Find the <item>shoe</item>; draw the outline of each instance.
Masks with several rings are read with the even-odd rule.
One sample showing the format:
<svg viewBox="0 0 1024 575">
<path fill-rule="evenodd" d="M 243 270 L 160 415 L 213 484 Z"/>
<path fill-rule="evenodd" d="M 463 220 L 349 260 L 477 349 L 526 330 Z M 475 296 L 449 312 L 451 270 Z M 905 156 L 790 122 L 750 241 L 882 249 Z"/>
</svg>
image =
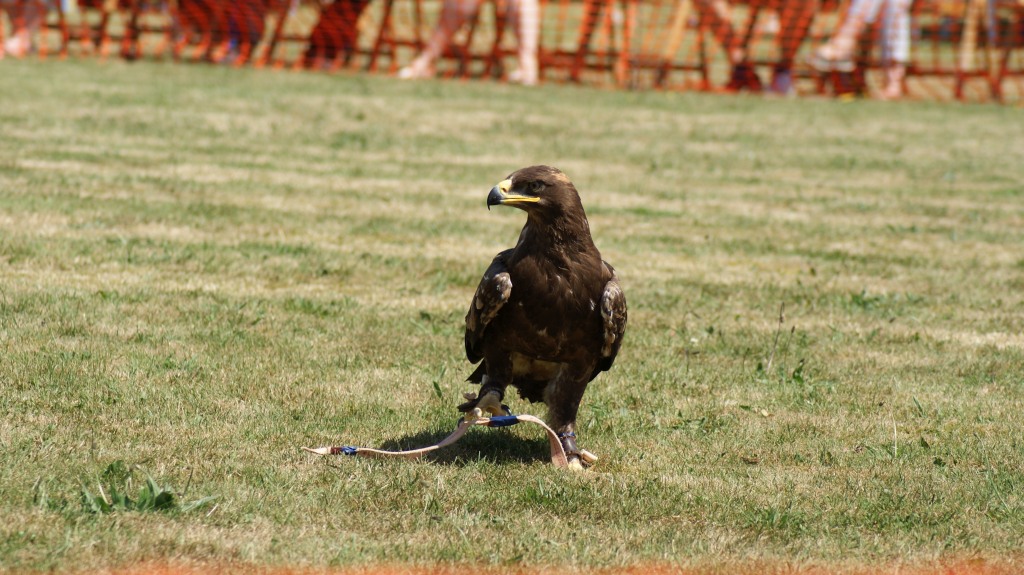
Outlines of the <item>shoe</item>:
<svg viewBox="0 0 1024 575">
<path fill-rule="evenodd" d="M 863 78 L 858 78 L 855 74 L 848 72 L 838 72 L 831 77 L 833 93 L 836 98 L 843 100 L 850 100 L 863 97 L 865 96 Z"/>
<path fill-rule="evenodd" d="M 535 86 L 538 82 L 538 75 L 536 66 L 522 65 L 508 74 L 508 81 L 526 86 Z"/>
<path fill-rule="evenodd" d="M 407 80 L 420 79 L 430 79 L 435 77 L 436 73 L 432 65 L 417 61 L 415 61 L 407 66 L 400 69 L 397 74 L 398 78 Z"/>
<path fill-rule="evenodd" d="M 773 71 L 772 79 L 770 84 L 769 91 L 774 94 L 783 96 L 794 95 L 795 91 L 793 83 L 792 71 L 788 68 L 776 67 Z"/>
<path fill-rule="evenodd" d="M 408 80 L 415 79 L 423 79 L 432 78 L 434 75 L 424 70 L 418 69 L 412 66 L 402 67 L 398 72 L 396 76 L 400 79 Z"/>
<path fill-rule="evenodd" d="M 897 86 L 887 86 L 877 94 L 877 99 L 885 101 L 893 101 L 902 99 L 904 95 L 901 87 Z"/>
<path fill-rule="evenodd" d="M 15 34 L 6 40 L 3 47 L 3 51 L 16 58 L 21 58 L 33 52 L 34 48 L 30 39 L 25 34 Z"/>
<path fill-rule="evenodd" d="M 883 88 L 878 95 L 878 98 L 884 100 L 898 100 L 904 98 L 904 81 L 906 73 L 906 65 L 899 62 L 894 62 L 887 66 L 885 72 L 885 83 Z"/>
<path fill-rule="evenodd" d="M 834 71 L 847 73 L 855 71 L 856 66 L 852 58 L 838 56 L 832 53 L 825 46 L 817 49 L 808 57 L 807 61 L 810 66 L 819 72 L 825 73 Z"/>
<path fill-rule="evenodd" d="M 733 66 L 730 81 L 725 85 L 725 89 L 729 91 L 738 92 L 744 90 L 748 90 L 752 92 L 760 92 L 763 88 L 761 81 L 752 65 L 748 63 L 741 63 Z"/>
</svg>

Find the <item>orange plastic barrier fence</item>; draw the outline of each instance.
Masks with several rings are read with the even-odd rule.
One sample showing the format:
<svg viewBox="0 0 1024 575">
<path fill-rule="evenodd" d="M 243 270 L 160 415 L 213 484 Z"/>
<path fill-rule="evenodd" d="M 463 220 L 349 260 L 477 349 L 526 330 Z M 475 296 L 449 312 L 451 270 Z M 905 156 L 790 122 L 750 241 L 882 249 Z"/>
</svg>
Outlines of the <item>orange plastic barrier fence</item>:
<svg viewBox="0 0 1024 575">
<path fill-rule="evenodd" d="M 536 74 L 541 81 L 577 82 L 625 88 L 773 92 L 784 94 L 873 94 L 884 83 L 898 83 L 908 97 L 1021 102 L 1024 87 L 1024 0 L 595 0 L 158 0 L 0 0 L 0 55 L 17 56 L 34 53 L 41 57 L 80 55 L 164 58 L 225 64 L 331 71 L 354 70 L 398 73 L 423 51 L 436 50 L 436 60 L 419 63 L 419 76 L 514 78 L 525 69 L 519 59 L 535 34 Z M 828 42 L 838 46 L 844 29 L 858 29 L 852 55 L 821 68 L 821 47 Z M 901 33 L 889 27 L 900 17 L 890 10 L 905 11 L 909 23 Z M 900 50 L 907 52 L 905 64 L 896 75 L 892 66 Z"/>
</svg>

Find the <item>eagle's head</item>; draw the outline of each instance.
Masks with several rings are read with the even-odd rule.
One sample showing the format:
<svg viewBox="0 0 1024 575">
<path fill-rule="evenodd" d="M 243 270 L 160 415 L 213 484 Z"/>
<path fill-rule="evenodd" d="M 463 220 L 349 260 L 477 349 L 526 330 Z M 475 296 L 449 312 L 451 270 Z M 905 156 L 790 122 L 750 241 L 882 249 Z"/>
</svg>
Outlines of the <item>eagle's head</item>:
<svg viewBox="0 0 1024 575">
<path fill-rule="evenodd" d="M 522 209 L 532 216 L 542 219 L 547 219 L 568 213 L 583 213 L 582 205 L 577 191 L 573 184 L 565 174 L 556 168 L 543 165 L 538 165 L 521 169 L 511 174 L 491 189 L 487 197 L 487 206 L 500 205 L 508 205 Z"/>
</svg>

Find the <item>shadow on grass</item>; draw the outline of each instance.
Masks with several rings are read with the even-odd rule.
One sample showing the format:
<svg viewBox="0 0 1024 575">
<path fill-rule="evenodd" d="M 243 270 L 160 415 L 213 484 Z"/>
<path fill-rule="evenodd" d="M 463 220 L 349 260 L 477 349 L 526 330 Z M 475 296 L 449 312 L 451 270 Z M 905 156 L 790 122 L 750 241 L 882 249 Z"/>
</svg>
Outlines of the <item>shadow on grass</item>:
<svg viewBox="0 0 1024 575">
<path fill-rule="evenodd" d="M 525 439 L 507 429 L 481 428 L 469 430 L 457 443 L 422 456 L 425 460 L 440 464 L 461 466 L 482 459 L 498 464 L 546 462 L 550 461 L 549 445 L 546 438 Z M 451 431 L 432 430 L 409 435 L 383 442 L 378 448 L 386 450 L 403 450 L 420 448 L 436 444 L 446 437 Z"/>
</svg>

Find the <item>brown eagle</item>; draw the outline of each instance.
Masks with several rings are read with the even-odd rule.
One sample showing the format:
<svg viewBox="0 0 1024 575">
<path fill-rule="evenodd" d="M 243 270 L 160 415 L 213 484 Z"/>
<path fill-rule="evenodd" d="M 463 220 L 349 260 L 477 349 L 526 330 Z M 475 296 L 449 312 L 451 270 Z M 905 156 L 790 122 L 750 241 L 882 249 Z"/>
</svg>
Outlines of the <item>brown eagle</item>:
<svg viewBox="0 0 1024 575">
<path fill-rule="evenodd" d="M 586 215 L 576 188 L 563 172 L 550 166 L 532 166 L 517 171 L 491 189 L 486 204 L 514 206 L 527 212 L 527 220 L 514 247 L 499 253 L 488 267 L 476 291 L 466 318 L 465 347 L 470 363 L 482 362 L 467 380 L 481 385 L 480 393 L 458 408 L 467 413 L 475 408 L 501 415 L 505 388 L 512 384 L 523 399 L 547 404 L 549 425 L 558 433 L 571 466 L 580 467 L 594 456 L 576 447 L 575 430 L 577 411 L 588 384 L 602 372 L 611 368 L 621 345 L 627 318 L 626 300 L 613 268 L 603 260 L 592 239 Z"/>
</svg>

